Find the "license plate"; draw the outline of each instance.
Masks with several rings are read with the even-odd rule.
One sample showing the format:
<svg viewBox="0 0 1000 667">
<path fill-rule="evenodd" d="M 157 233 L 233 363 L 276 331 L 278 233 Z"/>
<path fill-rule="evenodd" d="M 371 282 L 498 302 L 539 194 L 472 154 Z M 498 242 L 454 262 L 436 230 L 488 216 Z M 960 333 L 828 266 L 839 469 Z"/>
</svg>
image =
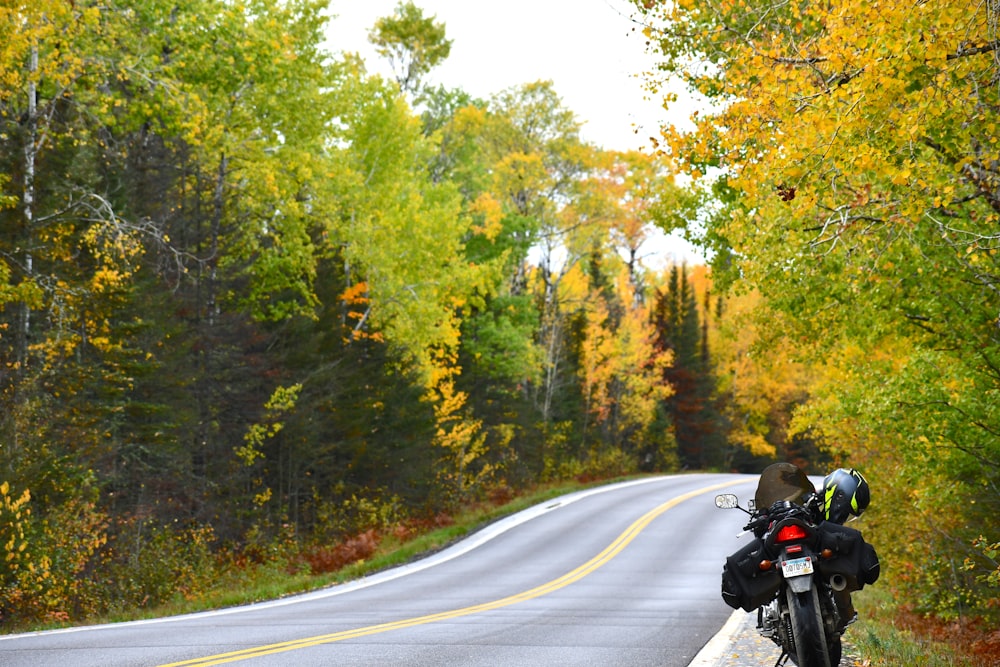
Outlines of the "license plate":
<svg viewBox="0 0 1000 667">
<path fill-rule="evenodd" d="M 793 577 L 803 575 L 812 574 L 814 570 L 811 557 L 805 557 L 791 560 L 782 561 L 782 571 L 785 578 Z"/>
</svg>

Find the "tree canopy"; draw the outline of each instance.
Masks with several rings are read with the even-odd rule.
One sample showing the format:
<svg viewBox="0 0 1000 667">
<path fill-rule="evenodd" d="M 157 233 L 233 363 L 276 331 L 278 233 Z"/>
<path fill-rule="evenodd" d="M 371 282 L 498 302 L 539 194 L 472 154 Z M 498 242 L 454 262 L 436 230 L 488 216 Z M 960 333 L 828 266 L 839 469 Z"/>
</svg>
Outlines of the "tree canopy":
<svg viewBox="0 0 1000 667">
<path fill-rule="evenodd" d="M 1000 456 L 995 396 L 1000 386 L 998 332 L 998 179 L 996 113 L 998 103 L 997 12 L 994 6 L 961 1 L 930 3 L 789 3 L 686 0 L 677 3 L 636 2 L 636 9 L 664 66 L 649 79 L 655 87 L 671 76 L 708 101 L 689 130 L 664 128 L 663 151 L 700 183 L 715 203 L 703 235 L 715 254 L 716 277 L 756 290 L 769 323 L 785 329 L 769 349 L 794 349 L 798 360 L 813 368 L 809 400 L 800 406 L 788 428 L 818 440 L 846 465 L 868 466 L 874 486 L 876 534 L 889 559 L 914 563 L 919 549 L 932 572 L 910 579 L 897 575 L 893 584 L 910 589 L 927 609 L 951 615 L 969 607 L 986 614 L 996 597 Z"/>
</svg>

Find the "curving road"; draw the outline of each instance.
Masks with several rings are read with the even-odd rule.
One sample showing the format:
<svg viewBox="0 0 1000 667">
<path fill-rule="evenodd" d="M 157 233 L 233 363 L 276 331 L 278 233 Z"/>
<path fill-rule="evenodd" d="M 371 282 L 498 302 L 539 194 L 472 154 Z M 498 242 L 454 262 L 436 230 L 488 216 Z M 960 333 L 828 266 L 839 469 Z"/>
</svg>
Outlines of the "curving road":
<svg viewBox="0 0 1000 667">
<path fill-rule="evenodd" d="M 685 667 L 732 614 L 719 595 L 719 576 L 724 557 L 736 549 L 741 517 L 714 508 L 714 493 L 732 491 L 749 497 L 755 476 L 692 474 L 641 480 L 568 495 L 500 521 L 435 556 L 352 583 L 270 603 L 150 621 L 0 637 L 0 666 L 200 666 L 224 664 L 310 666 L 555 666 L 606 667 L 610 665 Z"/>
</svg>

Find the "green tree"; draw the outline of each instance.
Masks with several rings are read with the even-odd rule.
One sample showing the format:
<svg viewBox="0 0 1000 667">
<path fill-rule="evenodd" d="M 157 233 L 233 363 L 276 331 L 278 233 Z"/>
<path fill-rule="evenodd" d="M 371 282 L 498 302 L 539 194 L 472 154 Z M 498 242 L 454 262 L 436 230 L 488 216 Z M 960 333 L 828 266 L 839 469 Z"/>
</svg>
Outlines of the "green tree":
<svg viewBox="0 0 1000 667">
<path fill-rule="evenodd" d="M 435 22 L 435 17 L 424 18 L 423 10 L 410 1 L 398 3 L 393 16 L 380 18 L 369 33 L 369 41 L 375 45 L 378 53 L 388 59 L 393 69 L 396 81 L 403 92 L 415 93 L 419 91 L 423 77 L 449 56 L 452 42 L 446 39 L 445 23 Z"/>
<path fill-rule="evenodd" d="M 653 315 L 657 336 L 656 343 L 659 351 L 672 353 L 673 363 L 663 371 L 663 378 L 674 390 L 666 401 L 667 410 L 673 424 L 681 465 L 695 470 L 722 464 L 722 440 L 729 434 L 717 406 L 717 382 L 708 344 L 708 319 L 712 314 L 707 286 L 703 284 L 705 305 L 700 309 L 689 269 L 686 265 L 673 265 L 665 289 L 657 292 Z"/>
</svg>

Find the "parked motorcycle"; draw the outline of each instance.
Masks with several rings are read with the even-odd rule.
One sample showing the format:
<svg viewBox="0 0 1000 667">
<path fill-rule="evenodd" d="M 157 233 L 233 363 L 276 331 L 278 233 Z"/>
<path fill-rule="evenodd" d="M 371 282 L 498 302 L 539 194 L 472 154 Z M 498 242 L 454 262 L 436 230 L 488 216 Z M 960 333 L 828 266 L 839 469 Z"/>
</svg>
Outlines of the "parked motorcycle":
<svg viewBox="0 0 1000 667">
<path fill-rule="evenodd" d="M 836 667 L 841 659 L 841 636 L 856 617 L 850 594 L 877 580 L 881 568 L 874 548 L 863 540 L 861 532 L 843 525 L 850 518 L 860 516 L 870 503 L 870 492 L 866 479 L 854 469 L 838 469 L 827 476 L 819 493 L 802 470 L 789 463 L 776 463 L 763 470 L 754 499 L 743 509 L 733 493 L 716 496 L 717 507 L 741 509 L 751 516 L 743 530 L 754 535 L 753 541 L 727 558 L 722 575 L 722 597 L 729 606 L 757 612 L 758 630 L 783 650 L 774 667 L 786 664 L 789 658 L 800 667 Z"/>
</svg>

